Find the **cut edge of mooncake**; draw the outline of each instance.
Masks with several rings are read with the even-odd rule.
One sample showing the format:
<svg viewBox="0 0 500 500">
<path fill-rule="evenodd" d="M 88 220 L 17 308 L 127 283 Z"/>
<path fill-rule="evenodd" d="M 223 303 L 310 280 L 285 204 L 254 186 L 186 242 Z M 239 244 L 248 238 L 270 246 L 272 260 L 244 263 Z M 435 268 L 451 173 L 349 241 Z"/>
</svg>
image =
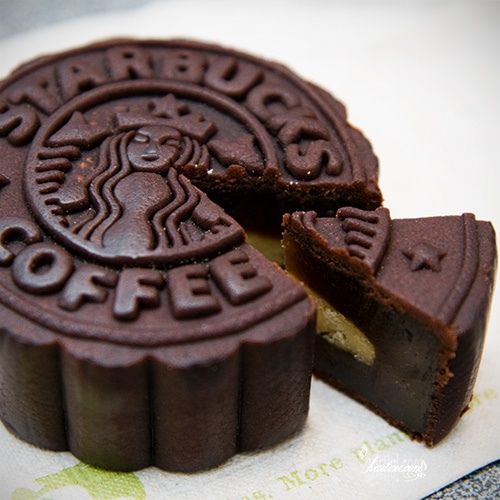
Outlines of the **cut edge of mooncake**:
<svg viewBox="0 0 500 500">
<path fill-rule="evenodd" d="M 414 438 L 432 446 L 446 436 L 470 402 L 481 355 L 496 269 L 495 233 L 489 222 L 477 221 L 473 215 L 392 220 L 386 207 L 370 211 L 347 207 L 338 210 L 336 217 L 317 217 L 316 212 L 297 212 L 284 216 L 284 240 L 286 268 L 343 316 L 374 345 L 375 354 L 372 367 L 353 353 L 334 342 L 323 332 L 316 336 L 315 374 L 354 398 Z M 418 396 L 426 403 L 425 411 L 419 410 L 414 400 Z M 396 414 L 399 406 L 408 408 L 408 418 Z M 406 375 L 398 373 L 398 356 L 403 356 L 399 369 Z M 418 376 L 426 382 L 418 382 Z"/>
</svg>

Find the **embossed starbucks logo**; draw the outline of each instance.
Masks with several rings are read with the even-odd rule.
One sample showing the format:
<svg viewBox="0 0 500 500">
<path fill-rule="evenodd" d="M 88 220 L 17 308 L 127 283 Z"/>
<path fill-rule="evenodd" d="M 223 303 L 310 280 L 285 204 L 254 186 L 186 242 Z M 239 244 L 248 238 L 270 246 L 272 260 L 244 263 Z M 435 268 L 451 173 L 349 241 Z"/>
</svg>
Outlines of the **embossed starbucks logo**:
<svg viewBox="0 0 500 500">
<path fill-rule="evenodd" d="M 0 306 L 33 323 L 74 338 L 96 339 L 130 345 L 166 345 L 238 333 L 280 313 L 304 298 L 303 291 L 280 277 L 273 265 L 246 243 L 242 227 L 204 194 L 226 194 L 244 205 L 251 197 L 250 213 L 259 193 L 273 193 L 280 203 L 282 194 L 328 192 L 336 186 L 368 181 L 363 164 L 365 145 L 346 123 L 342 106 L 280 66 L 224 49 L 175 41 L 148 44 L 112 43 L 44 59 L 13 74 L 0 89 Z"/>
<path fill-rule="evenodd" d="M 26 185 L 28 197 L 39 220 L 57 239 L 85 255 L 119 263 L 174 262 L 217 251 L 242 240 L 241 228 L 177 171 L 186 166 L 207 171 L 218 165 L 230 163 L 233 155 L 245 167 L 250 175 L 260 173 L 264 167 L 264 155 L 273 158 L 272 147 L 265 132 L 246 115 L 219 96 L 210 96 L 216 105 L 209 117 L 199 110 L 203 105 L 195 99 L 207 100 L 207 94 L 191 88 L 188 105 L 185 94 L 179 98 L 167 90 L 162 96 L 158 89 L 150 96 L 144 94 L 144 85 L 129 83 L 98 90 L 57 113 L 35 138 L 26 170 Z M 233 123 L 233 137 L 227 137 L 228 121 Z M 225 129 L 222 139 L 219 135 L 222 120 Z"/>
</svg>

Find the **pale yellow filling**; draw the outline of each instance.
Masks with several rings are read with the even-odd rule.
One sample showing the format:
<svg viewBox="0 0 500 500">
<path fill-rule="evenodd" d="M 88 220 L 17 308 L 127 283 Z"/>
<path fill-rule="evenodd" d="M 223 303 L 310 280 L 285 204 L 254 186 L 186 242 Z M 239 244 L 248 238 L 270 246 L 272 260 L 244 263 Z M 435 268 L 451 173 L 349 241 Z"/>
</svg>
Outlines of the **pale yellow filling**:
<svg viewBox="0 0 500 500">
<path fill-rule="evenodd" d="M 247 238 L 247 242 L 254 247 L 270 260 L 275 262 L 283 267 L 284 263 L 284 255 L 280 237 L 273 236 L 246 229 Z"/>
<path fill-rule="evenodd" d="M 317 309 L 317 333 L 337 348 L 345 351 L 353 355 L 356 360 L 368 365 L 372 365 L 375 359 L 375 347 L 361 330 L 360 330 L 342 314 L 332 308 L 326 300 L 314 292 L 307 288 L 308 293 L 312 300 L 316 303 Z"/>
<path fill-rule="evenodd" d="M 310 297 L 316 303 L 317 309 L 317 334 L 321 336 L 337 348 L 352 354 L 355 359 L 367 365 L 372 365 L 375 359 L 375 348 L 365 334 L 343 315 L 331 307 L 327 301 L 308 287 L 302 283 Z M 283 267 L 284 265 L 284 254 L 280 238 L 250 230 L 246 230 L 247 242 L 253 246 L 268 258 Z"/>
</svg>

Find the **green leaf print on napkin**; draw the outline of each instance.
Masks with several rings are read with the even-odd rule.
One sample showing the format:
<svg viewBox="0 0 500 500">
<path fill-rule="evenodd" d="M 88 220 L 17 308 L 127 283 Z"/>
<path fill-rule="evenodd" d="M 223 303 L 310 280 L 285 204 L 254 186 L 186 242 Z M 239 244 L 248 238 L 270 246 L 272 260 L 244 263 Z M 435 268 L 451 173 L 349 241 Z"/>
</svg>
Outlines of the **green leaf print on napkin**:
<svg viewBox="0 0 500 500">
<path fill-rule="evenodd" d="M 136 475 L 132 473 L 124 473 L 108 471 L 101 469 L 95 468 L 81 462 L 75 466 L 64 469 L 59 472 L 41 477 L 34 481 L 43 487 L 36 491 L 23 488 L 16 489 L 12 494 L 11 500 L 31 500 L 38 499 L 50 492 L 69 486 L 78 486 L 83 487 L 94 500 L 111 500 L 122 497 L 128 497 L 138 500 L 142 500 L 146 498 L 144 487 Z"/>
</svg>

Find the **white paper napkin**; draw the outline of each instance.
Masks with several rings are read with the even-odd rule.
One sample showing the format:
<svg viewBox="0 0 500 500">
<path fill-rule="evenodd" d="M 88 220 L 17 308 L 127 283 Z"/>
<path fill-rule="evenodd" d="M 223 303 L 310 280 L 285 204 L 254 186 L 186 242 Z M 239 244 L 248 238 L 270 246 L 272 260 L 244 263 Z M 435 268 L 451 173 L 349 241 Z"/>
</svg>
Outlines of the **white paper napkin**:
<svg viewBox="0 0 500 500">
<path fill-rule="evenodd" d="M 162 37 L 191 37 L 232 46 L 284 62 L 303 75 L 327 88 L 348 104 L 351 120 L 369 136 L 381 161 L 381 186 L 393 218 L 471 212 L 500 226 L 498 129 L 500 69 L 496 51 L 499 43 L 493 2 L 334 2 L 314 0 L 307 2 L 254 0 L 250 2 L 173 0 L 118 14 L 95 16 L 19 35 L 0 42 L 0 74 L 4 75 L 20 62 L 37 55 L 111 36 Z M 173 474 L 151 468 L 130 475 L 95 470 L 80 463 L 70 454 L 42 451 L 17 440 L 0 425 L 0 498 L 26 499 L 207 498 L 267 500 L 271 498 L 418 498 L 440 488 L 467 473 L 500 457 L 500 336 L 500 313 L 494 306 L 472 408 L 455 429 L 435 450 L 414 442 L 358 404 L 319 381 L 313 380 L 310 415 L 305 431 L 296 438 L 263 453 L 240 455 L 213 471 L 193 475 Z"/>
</svg>

